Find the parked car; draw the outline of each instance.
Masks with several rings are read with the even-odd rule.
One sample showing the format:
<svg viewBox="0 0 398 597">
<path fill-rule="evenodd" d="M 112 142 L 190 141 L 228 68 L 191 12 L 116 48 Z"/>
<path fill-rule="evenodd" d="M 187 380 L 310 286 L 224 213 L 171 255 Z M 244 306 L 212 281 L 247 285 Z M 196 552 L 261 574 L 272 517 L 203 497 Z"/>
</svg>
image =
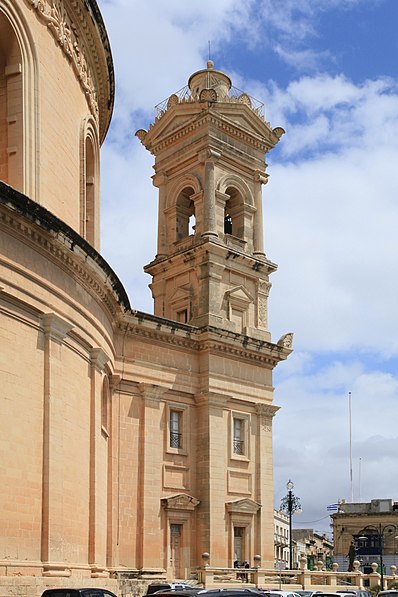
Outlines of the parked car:
<svg viewBox="0 0 398 597">
<path fill-rule="evenodd" d="M 340 590 L 335 591 L 343 596 L 349 597 L 350 595 L 354 595 L 357 597 L 372 597 L 371 593 L 369 591 L 362 589 L 344 589 Z"/>
<path fill-rule="evenodd" d="M 298 593 L 297 593 L 293 591 L 289 591 L 274 589 L 273 588 L 270 592 L 270 595 L 273 596 L 277 595 L 280 597 L 299 597 Z"/>
<path fill-rule="evenodd" d="M 117 597 L 115 594 L 105 589 L 97 588 L 85 588 L 77 589 L 60 588 L 56 589 L 48 589 L 43 592 L 41 597 Z"/>
<path fill-rule="evenodd" d="M 335 592 L 320 592 L 316 594 L 316 597 L 341 597 L 341 595 L 339 593 Z"/>
<path fill-rule="evenodd" d="M 163 592 L 191 590 L 193 589 L 192 585 L 185 583 L 176 583 L 158 582 L 149 584 L 147 590 L 146 595 L 151 595 L 155 593 Z"/>
<path fill-rule="evenodd" d="M 322 591 L 316 590 L 315 591 L 309 590 L 298 590 L 294 592 L 301 596 L 302 597 L 312 597 L 316 594 L 320 593 Z"/>
<path fill-rule="evenodd" d="M 380 591 L 378 594 L 378 596 L 383 597 L 398 597 L 398 590 L 391 589 L 389 590 Z"/>
<path fill-rule="evenodd" d="M 220 593 L 220 597 L 264 597 L 266 594 L 263 592 L 254 588 L 246 588 L 222 588 L 216 589 L 200 590 L 197 594 L 198 597 L 204 597 L 206 596 L 211 597 L 215 594 Z"/>
<path fill-rule="evenodd" d="M 162 591 L 163 590 L 161 590 L 151 594 L 151 597 L 156 595 L 156 597 L 193 597 L 199 594 L 200 589 L 189 588 L 191 589 L 175 590 L 170 589 Z"/>
</svg>

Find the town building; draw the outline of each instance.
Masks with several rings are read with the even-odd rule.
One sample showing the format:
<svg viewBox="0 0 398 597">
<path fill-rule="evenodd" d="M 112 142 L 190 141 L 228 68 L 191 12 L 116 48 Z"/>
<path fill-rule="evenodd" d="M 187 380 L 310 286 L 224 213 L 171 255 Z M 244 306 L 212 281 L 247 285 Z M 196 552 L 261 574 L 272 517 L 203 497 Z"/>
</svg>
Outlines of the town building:
<svg viewBox="0 0 398 597">
<path fill-rule="evenodd" d="M 273 404 L 272 371 L 292 350 L 290 332 L 274 343 L 268 327 L 267 304 L 275 264 L 265 254 L 263 241 L 262 187 L 268 180 L 264 155 L 276 145 L 284 131 L 266 122 L 261 105 L 232 87 L 230 78 L 209 64 L 191 76 L 184 95 L 171 94 L 148 129 L 136 132 L 141 143 L 155 156 L 154 184 L 159 190 L 158 251 L 146 269 L 151 278 L 155 315 L 134 310 L 119 278 L 100 254 L 99 153 L 111 120 L 114 97 L 114 71 L 107 33 L 96 0 L 0 0 L 0 22 L 0 433 L 2 481 L 0 489 L 0 586 L 17 585 L 31 595 L 40 595 L 44 586 L 102 585 L 112 589 L 121 577 L 160 576 L 187 579 L 206 553 L 213 566 L 232 566 L 234 560 L 260 561 L 265 568 L 274 566 L 272 420 L 279 407 Z"/>
<path fill-rule="evenodd" d="M 338 511 L 331 516 L 332 520 L 334 541 L 334 559 L 339 565 L 339 570 L 347 570 L 353 558 L 360 562 L 362 571 L 367 572 L 371 571 L 370 565 L 374 562 L 380 564 L 380 556 L 382 556 L 385 570 L 388 574 L 391 565 L 398 566 L 398 503 L 390 499 L 374 499 L 369 502 L 355 502 L 351 503 L 344 500 L 338 504 Z"/>
<path fill-rule="evenodd" d="M 317 562 L 323 562 L 325 568 L 330 570 L 333 557 L 333 542 L 328 538 L 326 533 L 320 533 L 311 529 L 293 529 L 292 534 L 295 545 L 295 562 L 298 564 L 302 558 L 306 558 L 306 565 L 309 570 L 315 570 Z"/>
<path fill-rule="evenodd" d="M 289 529 L 289 518 L 287 514 L 282 511 L 274 510 L 274 535 L 275 557 L 275 569 L 280 570 L 289 569 L 289 544 L 290 540 Z"/>
</svg>

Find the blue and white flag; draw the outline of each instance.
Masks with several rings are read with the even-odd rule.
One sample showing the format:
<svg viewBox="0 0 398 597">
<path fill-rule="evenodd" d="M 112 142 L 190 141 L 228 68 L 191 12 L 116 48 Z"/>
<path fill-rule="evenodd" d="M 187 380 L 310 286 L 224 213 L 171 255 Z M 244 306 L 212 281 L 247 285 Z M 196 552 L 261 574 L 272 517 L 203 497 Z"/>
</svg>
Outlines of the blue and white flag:
<svg viewBox="0 0 398 597">
<path fill-rule="evenodd" d="M 338 503 L 333 503 L 335 504 L 331 504 L 327 505 L 327 511 L 330 512 L 337 512 L 338 510 Z"/>
</svg>

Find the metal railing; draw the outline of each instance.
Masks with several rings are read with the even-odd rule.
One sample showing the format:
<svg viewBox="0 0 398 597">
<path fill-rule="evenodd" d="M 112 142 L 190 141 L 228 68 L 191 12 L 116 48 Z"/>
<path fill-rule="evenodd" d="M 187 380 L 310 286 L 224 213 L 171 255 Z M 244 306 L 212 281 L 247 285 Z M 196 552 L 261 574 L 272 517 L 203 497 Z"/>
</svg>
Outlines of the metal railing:
<svg viewBox="0 0 398 597">
<path fill-rule="evenodd" d="M 243 103 L 249 106 L 260 118 L 264 119 L 264 103 L 236 87 L 231 86 L 228 96 L 224 97 L 221 101 L 225 101 L 233 103 Z M 158 120 L 167 111 L 170 106 L 181 103 L 198 101 L 192 96 L 189 86 L 185 86 L 167 98 L 158 103 L 155 107 L 155 115 Z"/>
<path fill-rule="evenodd" d="M 181 448 L 182 444 L 182 434 L 180 433 L 170 431 L 170 447 L 173 448 Z"/>
<path fill-rule="evenodd" d="M 244 455 L 244 442 L 243 440 L 233 439 L 233 453 L 239 455 Z"/>
</svg>

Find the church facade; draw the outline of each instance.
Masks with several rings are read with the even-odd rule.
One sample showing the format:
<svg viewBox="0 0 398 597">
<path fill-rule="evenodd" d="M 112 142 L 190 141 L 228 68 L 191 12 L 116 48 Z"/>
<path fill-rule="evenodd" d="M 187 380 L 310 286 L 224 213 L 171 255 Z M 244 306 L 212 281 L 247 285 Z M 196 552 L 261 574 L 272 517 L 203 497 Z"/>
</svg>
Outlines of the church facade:
<svg viewBox="0 0 398 597">
<path fill-rule="evenodd" d="M 191 76 L 183 95 L 170 95 L 148 130 L 137 131 L 137 137 L 155 159 L 154 185 L 158 188 L 158 249 L 153 261 L 145 266 L 154 300 L 154 315 L 134 310 L 120 280 L 99 252 L 99 151 L 111 120 L 114 96 L 114 71 L 108 38 L 96 0 L 0 0 L 0 433 L 2 481 L 0 488 L 0 587 L 25 582 L 33 595 L 44 586 L 76 586 L 85 583 L 114 587 L 118 575 L 155 575 L 187 579 L 206 556 L 213 566 L 231 567 L 236 559 L 273 567 L 273 496 L 272 419 L 279 408 L 273 404 L 272 370 L 291 353 L 291 333 L 273 343 L 268 327 L 267 306 L 271 274 L 277 266 L 265 256 L 263 241 L 262 186 L 268 179 L 264 155 L 275 146 L 284 131 L 267 124 L 258 105 L 245 93 L 235 93 L 230 78 L 209 64 Z"/>
</svg>

